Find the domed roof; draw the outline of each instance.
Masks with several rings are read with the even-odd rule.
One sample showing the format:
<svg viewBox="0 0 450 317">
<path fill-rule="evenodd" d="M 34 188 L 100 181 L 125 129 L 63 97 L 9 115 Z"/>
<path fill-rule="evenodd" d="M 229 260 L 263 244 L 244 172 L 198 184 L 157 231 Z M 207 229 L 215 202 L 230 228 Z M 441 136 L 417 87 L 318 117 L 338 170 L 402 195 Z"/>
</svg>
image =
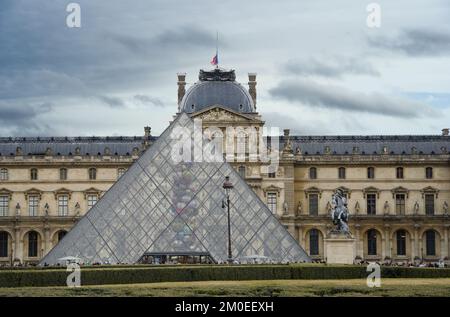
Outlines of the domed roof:
<svg viewBox="0 0 450 317">
<path fill-rule="evenodd" d="M 256 112 L 252 98 L 247 90 L 242 85 L 235 81 L 234 70 L 228 71 L 220 69 L 215 69 L 211 71 L 205 71 L 201 70 L 199 77 L 200 80 L 188 89 L 180 104 L 180 108 L 181 112 L 190 113 L 197 112 L 214 105 L 218 105 L 227 108 L 236 112 L 247 113 Z"/>
</svg>

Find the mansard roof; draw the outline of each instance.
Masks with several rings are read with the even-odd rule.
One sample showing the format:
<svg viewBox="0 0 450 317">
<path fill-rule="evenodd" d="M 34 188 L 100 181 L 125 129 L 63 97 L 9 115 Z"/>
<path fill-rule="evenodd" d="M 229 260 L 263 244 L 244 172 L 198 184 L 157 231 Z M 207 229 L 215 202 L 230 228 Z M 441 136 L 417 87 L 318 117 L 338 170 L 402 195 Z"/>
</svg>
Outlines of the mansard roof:
<svg viewBox="0 0 450 317">
<path fill-rule="evenodd" d="M 450 137 L 438 135 L 376 135 L 372 136 L 356 135 L 345 135 L 341 136 L 290 136 L 293 150 L 299 149 L 303 155 L 338 155 L 353 154 L 362 155 L 385 154 L 405 155 L 420 154 L 433 155 L 450 153 Z M 136 147 L 141 149 L 144 141 L 144 136 L 115 136 L 111 137 L 6 137 L 0 138 L 0 155 L 4 156 L 15 155 L 19 147 L 23 155 L 44 155 L 49 147 L 54 155 L 76 155 L 78 147 L 80 155 L 93 155 L 104 154 L 106 149 L 109 149 L 110 155 L 131 155 Z M 285 137 L 281 136 L 280 141 L 280 149 L 284 145 Z M 151 136 L 149 141 L 154 142 L 158 137 Z"/>
</svg>

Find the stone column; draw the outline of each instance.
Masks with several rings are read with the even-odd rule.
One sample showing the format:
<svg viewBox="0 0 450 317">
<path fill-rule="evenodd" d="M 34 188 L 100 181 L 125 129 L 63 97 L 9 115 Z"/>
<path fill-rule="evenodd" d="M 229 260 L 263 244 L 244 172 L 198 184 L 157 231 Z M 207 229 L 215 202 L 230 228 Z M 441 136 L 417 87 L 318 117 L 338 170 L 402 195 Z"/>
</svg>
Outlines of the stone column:
<svg viewBox="0 0 450 317">
<path fill-rule="evenodd" d="M 417 256 L 421 258 L 419 238 L 419 231 L 420 225 L 416 224 L 414 224 L 414 234 L 412 252 L 412 259 L 415 260 L 413 259 Z"/>
<path fill-rule="evenodd" d="M 389 224 L 385 224 L 385 256 L 387 256 L 392 258 L 391 249 L 391 247 L 390 226 Z"/>
<path fill-rule="evenodd" d="M 359 224 L 355 224 L 355 237 L 356 241 L 355 246 L 355 256 L 360 256 L 362 259 L 363 257 L 362 244 L 360 233 L 360 229 L 361 225 Z"/>
<path fill-rule="evenodd" d="M 14 249 L 13 262 L 15 259 L 19 259 L 22 264 L 23 262 L 23 257 L 24 259 L 23 252 L 23 240 L 21 239 L 21 235 L 20 228 L 15 228 L 15 244 Z"/>
<path fill-rule="evenodd" d="M 450 256 L 449 255 L 449 229 L 450 225 L 449 224 L 445 224 L 444 227 L 444 237 L 442 242 L 441 240 L 441 254 L 442 258 Z"/>
</svg>

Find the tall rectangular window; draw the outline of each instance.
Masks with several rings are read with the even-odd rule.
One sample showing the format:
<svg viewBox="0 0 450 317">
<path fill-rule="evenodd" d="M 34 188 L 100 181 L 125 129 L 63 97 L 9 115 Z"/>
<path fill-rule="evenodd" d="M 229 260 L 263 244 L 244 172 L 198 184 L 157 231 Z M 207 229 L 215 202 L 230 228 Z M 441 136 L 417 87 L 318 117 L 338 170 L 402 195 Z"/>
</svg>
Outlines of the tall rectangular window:
<svg viewBox="0 0 450 317">
<path fill-rule="evenodd" d="M 90 209 L 97 203 L 98 197 L 97 195 L 89 195 L 87 196 L 88 206 L 88 210 Z"/>
<path fill-rule="evenodd" d="M 267 193 L 267 204 L 270 211 L 274 214 L 276 214 L 277 206 L 277 193 Z"/>
<path fill-rule="evenodd" d="M 39 200 L 39 196 L 33 195 L 28 197 L 28 212 L 29 216 L 37 216 L 38 214 Z"/>
<path fill-rule="evenodd" d="M 399 215 L 404 215 L 405 213 L 405 194 L 396 194 L 395 198 L 396 200 L 396 214 Z"/>
<path fill-rule="evenodd" d="M 8 180 L 8 170 L 5 168 L 1 168 L 0 171 L 0 181 L 4 181 Z"/>
<path fill-rule="evenodd" d="M 376 194 L 368 194 L 366 195 L 367 199 L 367 214 L 370 215 L 376 215 Z"/>
<path fill-rule="evenodd" d="M 3 195 L 5 196 L 0 196 L 0 216 L 8 216 L 9 214 L 9 196 Z"/>
<path fill-rule="evenodd" d="M 309 215 L 316 216 L 318 215 L 318 194 L 309 194 Z"/>
<path fill-rule="evenodd" d="M 375 174 L 374 167 L 368 167 L 367 170 L 367 178 L 369 179 L 373 179 L 375 178 Z"/>
<path fill-rule="evenodd" d="M 62 195 L 58 196 L 58 216 L 67 216 L 68 214 L 68 195 Z"/>
<path fill-rule="evenodd" d="M 435 213 L 435 209 L 434 205 L 435 199 L 434 194 L 426 194 L 425 197 L 425 211 L 426 215 L 434 215 Z"/>
</svg>

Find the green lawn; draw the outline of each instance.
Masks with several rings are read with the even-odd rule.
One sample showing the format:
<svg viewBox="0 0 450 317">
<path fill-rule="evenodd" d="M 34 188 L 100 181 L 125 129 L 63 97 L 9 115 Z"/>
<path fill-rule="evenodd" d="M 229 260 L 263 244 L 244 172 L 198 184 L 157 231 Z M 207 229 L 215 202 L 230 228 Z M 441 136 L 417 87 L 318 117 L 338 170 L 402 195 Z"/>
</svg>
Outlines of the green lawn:
<svg viewBox="0 0 450 317">
<path fill-rule="evenodd" d="M 365 279 L 337 280 L 278 280 L 256 281 L 219 281 L 185 282 L 174 282 L 143 284 L 113 285 L 89 286 L 79 288 L 57 287 L 34 287 L 12 288 L 0 288 L 0 296 L 409 296 L 450 296 L 450 278 L 428 279 L 392 279 L 382 279 L 382 284 L 380 288 L 371 288 L 367 287 Z"/>
</svg>

